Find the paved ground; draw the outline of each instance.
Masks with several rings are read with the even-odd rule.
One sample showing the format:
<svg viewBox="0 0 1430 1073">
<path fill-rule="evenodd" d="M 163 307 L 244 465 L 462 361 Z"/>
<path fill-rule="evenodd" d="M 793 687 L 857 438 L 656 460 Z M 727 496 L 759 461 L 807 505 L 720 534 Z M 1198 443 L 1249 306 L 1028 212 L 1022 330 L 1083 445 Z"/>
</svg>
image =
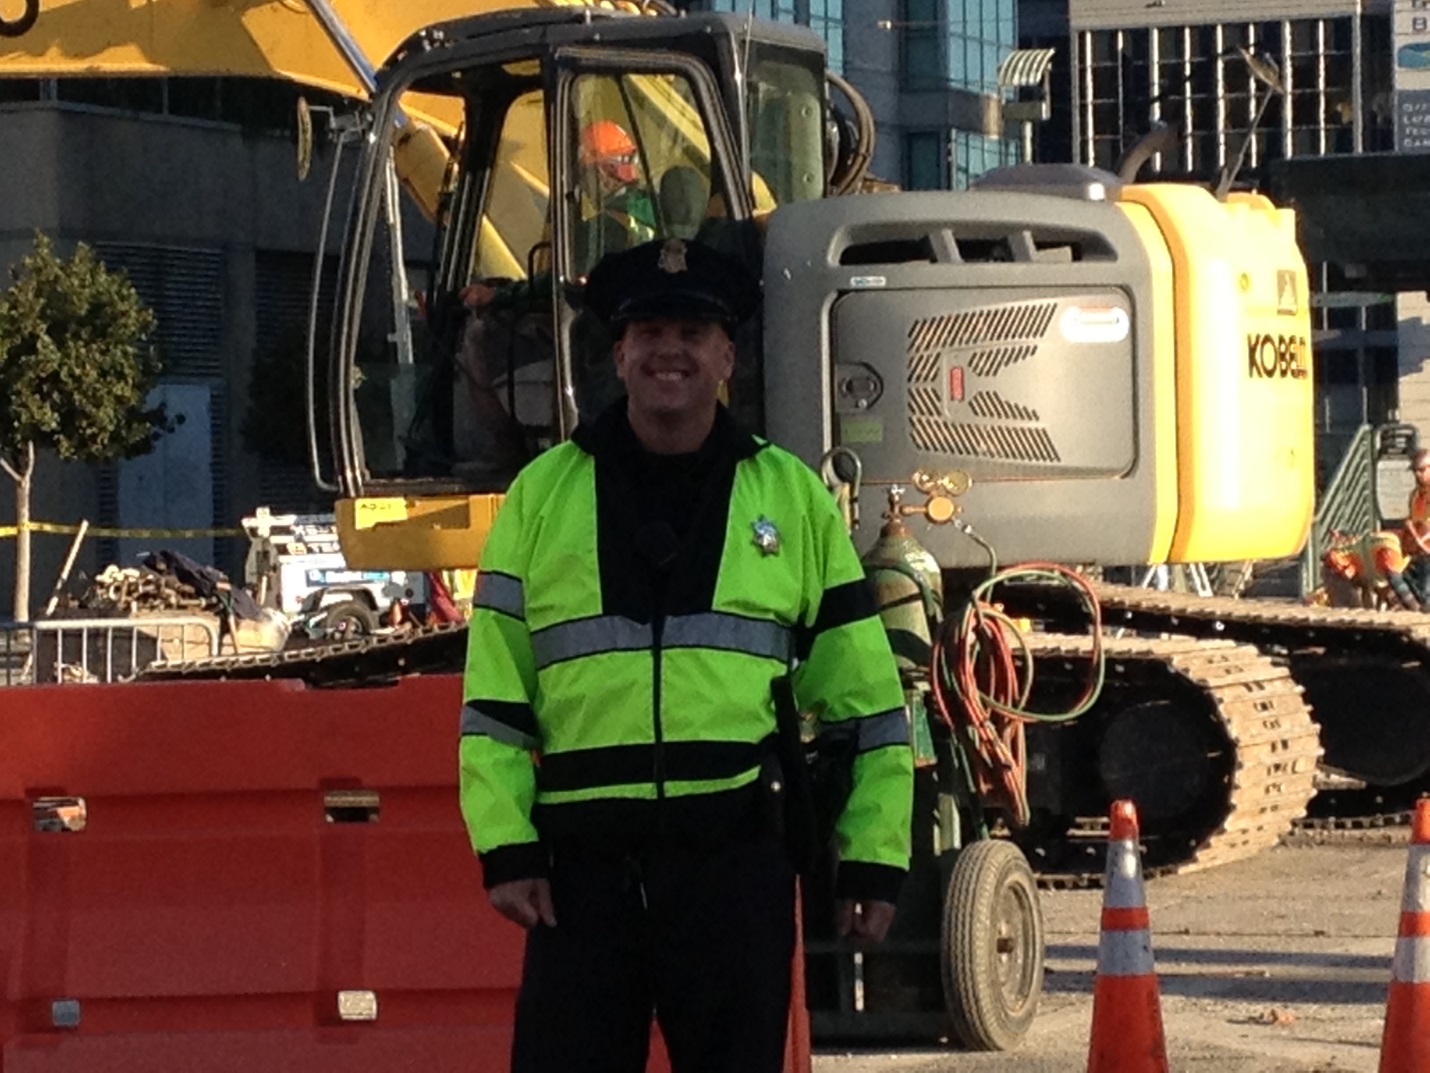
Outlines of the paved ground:
<svg viewBox="0 0 1430 1073">
<path fill-rule="evenodd" d="M 1376 1070 L 1406 855 L 1405 845 L 1349 844 L 1306 848 L 1278 848 L 1255 859 L 1200 874 L 1157 880 L 1148 885 L 1148 896 L 1171 1068 L 1188 1073 L 1321 1073 Z M 988 1073 L 1085 1069 L 1100 892 L 1044 892 L 1048 977 L 1038 1019 L 1023 1048 L 1009 1055 L 974 1055 L 940 1051 L 857 1054 L 830 1051 L 815 1058 L 815 1073 Z"/>
</svg>

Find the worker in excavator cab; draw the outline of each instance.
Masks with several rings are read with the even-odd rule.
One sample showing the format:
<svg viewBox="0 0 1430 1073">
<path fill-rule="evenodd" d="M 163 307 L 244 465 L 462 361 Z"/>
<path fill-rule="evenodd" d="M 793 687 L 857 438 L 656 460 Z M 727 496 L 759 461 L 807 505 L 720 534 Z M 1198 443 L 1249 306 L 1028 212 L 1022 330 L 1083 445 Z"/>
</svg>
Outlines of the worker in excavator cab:
<svg viewBox="0 0 1430 1073">
<path fill-rule="evenodd" d="M 496 381 L 516 375 L 516 367 L 534 364 L 550 365 L 554 355 L 549 307 L 550 263 L 536 265 L 537 272 L 530 280 L 475 280 L 462 289 L 460 298 L 468 313 L 456 361 L 461 381 L 457 430 L 458 475 L 477 485 L 507 481 L 533 453 L 521 423 Z M 610 119 L 597 119 L 581 127 L 578 157 L 585 215 L 575 228 L 575 262 L 582 275 L 606 253 L 621 251 L 657 236 L 657 211 L 650 190 L 643 184 L 639 148 L 624 126 Z M 678 208 L 679 234 L 695 234 L 706 204 L 689 192 L 703 183 L 698 171 L 690 178 L 671 167 L 661 189 L 668 210 Z"/>
<path fill-rule="evenodd" d="M 1408 572 L 1411 561 L 1403 546 L 1403 534 L 1387 530 L 1377 530 L 1355 538 L 1339 533 L 1332 534 L 1332 543 L 1322 557 L 1324 579 L 1331 604 L 1338 606 L 1356 606 L 1375 609 L 1397 607 L 1420 612 L 1427 598 L 1424 591 L 1417 591 Z"/>
<path fill-rule="evenodd" d="M 642 1073 L 654 1015 L 677 1073 L 777 1073 L 782 1068 L 795 946 L 795 861 L 811 866 L 792 833 L 789 785 L 804 775 L 787 757 L 790 720 L 800 766 L 799 709 L 817 717 L 820 736 L 839 740 L 849 787 L 834 818 L 836 927 L 859 942 L 878 942 L 887 932 L 910 853 L 913 756 L 899 675 L 865 575 L 834 499 L 803 461 L 739 428 L 718 397 L 735 364 L 735 332 L 758 306 L 759 286 L 743 264 L 699 243 L 670 237 L 605 258 L 588 279 L 585 303 L 615 339 L 610 358 L 627 393 L 523 468 L 509 491 L 483 548 L 470 631 L 459 748 L 461 807 L 492 907 L 529 931 L 512 1048 L 514 1073 Z"/>
<path fill-rule="evenodd" d="M 639 148 L 625 127 L 612 119 L 598 119 L 588 123 L 581 129 L 578 159 L 581 166 L 581 187 L 585 209 L 577 230 L 576 264 L 586 272 L 608 253 L 619 252 L 655 238 L 657 234 L 657 218 L 653 195 L 643 178 Z"/>
</svg>

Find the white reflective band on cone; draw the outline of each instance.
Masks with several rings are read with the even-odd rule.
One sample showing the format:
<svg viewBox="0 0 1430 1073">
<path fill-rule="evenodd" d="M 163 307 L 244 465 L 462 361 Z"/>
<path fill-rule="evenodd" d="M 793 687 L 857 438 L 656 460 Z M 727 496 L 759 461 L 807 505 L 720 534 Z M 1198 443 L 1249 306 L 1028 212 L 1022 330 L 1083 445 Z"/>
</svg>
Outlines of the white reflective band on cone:
<svg viewBox="0 0 1430 1073">
<path fill-rule="evenodd" d="M 1154 962 L 1148 929 L 1121 931 L 1102 931 L 1099 943 L 1097 974 L 1108 976 L 1133 976 L 1150 975 L 1154 973 Z"/>
<path fill-rule="evenodd" d="M 1403 892 L 1402 907 L 1403 911 L 1416 912 L 1430 910 L 1430 867 L 1430 844 L 1412 844 L 1408 856 Z"/>
<path fill-rule="evenodd" d="M 1430 983 L 1430 940 L 1419 937 L 1402 937 L 1397 940 L 1392 965 L 1392 980 L 1397 982 L 1419 984 Z"/>
<path fill-rule="evenodd" d="M 1130 840 L 1109 841 L 1103 906 L 1109 908 L 1131 908 L 1145 906 L 1145 899 L 1141 876 L 1140 861 L 1135 844 Z"/>
</svg>

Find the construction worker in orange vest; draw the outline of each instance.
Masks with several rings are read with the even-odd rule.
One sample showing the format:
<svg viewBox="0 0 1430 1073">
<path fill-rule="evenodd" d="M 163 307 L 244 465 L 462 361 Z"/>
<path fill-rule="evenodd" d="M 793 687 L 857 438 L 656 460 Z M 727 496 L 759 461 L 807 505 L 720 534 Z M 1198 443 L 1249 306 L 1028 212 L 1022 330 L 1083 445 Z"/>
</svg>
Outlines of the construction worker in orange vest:
<svg viewBox="0 0 1430 1073">
<path fill-rule="evenodd" d="M 1359 606 L 1373 608 L 1397 606 L 1414 611 L 1422 611 L 1422 602 L 1404 576 L 1410 560 L 1402 545 L 1402 534 L 1379 529 L 1354 540 L 1340 535 L 1321 558 L 1328 578 L 1351 584 L 1357 591 Z"/>
<path fill-rule="evenodd" d="M 1415 486 L 1410 494 L 1407 508 L 1404 545 L 1407 552 L 1412 555 L 1430 555 L 1430 448 L 1420 448 L 1412 455 L 1411 468 L 1415 478 Z"/>
</svg>

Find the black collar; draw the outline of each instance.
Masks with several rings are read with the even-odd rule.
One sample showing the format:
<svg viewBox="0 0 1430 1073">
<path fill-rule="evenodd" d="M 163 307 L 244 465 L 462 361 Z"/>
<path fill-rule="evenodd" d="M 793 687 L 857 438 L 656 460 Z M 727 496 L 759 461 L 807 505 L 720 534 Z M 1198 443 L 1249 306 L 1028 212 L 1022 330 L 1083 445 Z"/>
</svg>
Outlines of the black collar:
<svg viewBox="0 0 1430 1073">
<path fill-rule="evenodd" d="M 586 452 L 597 458 L 643 450 L 628 421 L 626 396 L 622 396 L 611 404 L 592 421 L 582 421 L 572 434 L 571 439 Z M 707 450 L 728 450 L 736 462 L 751 457 L 765 446 L 739 425 L 723 404 L 718 404 L 712 432 L 697 453 L 703 453 Z"/>
</svg>

